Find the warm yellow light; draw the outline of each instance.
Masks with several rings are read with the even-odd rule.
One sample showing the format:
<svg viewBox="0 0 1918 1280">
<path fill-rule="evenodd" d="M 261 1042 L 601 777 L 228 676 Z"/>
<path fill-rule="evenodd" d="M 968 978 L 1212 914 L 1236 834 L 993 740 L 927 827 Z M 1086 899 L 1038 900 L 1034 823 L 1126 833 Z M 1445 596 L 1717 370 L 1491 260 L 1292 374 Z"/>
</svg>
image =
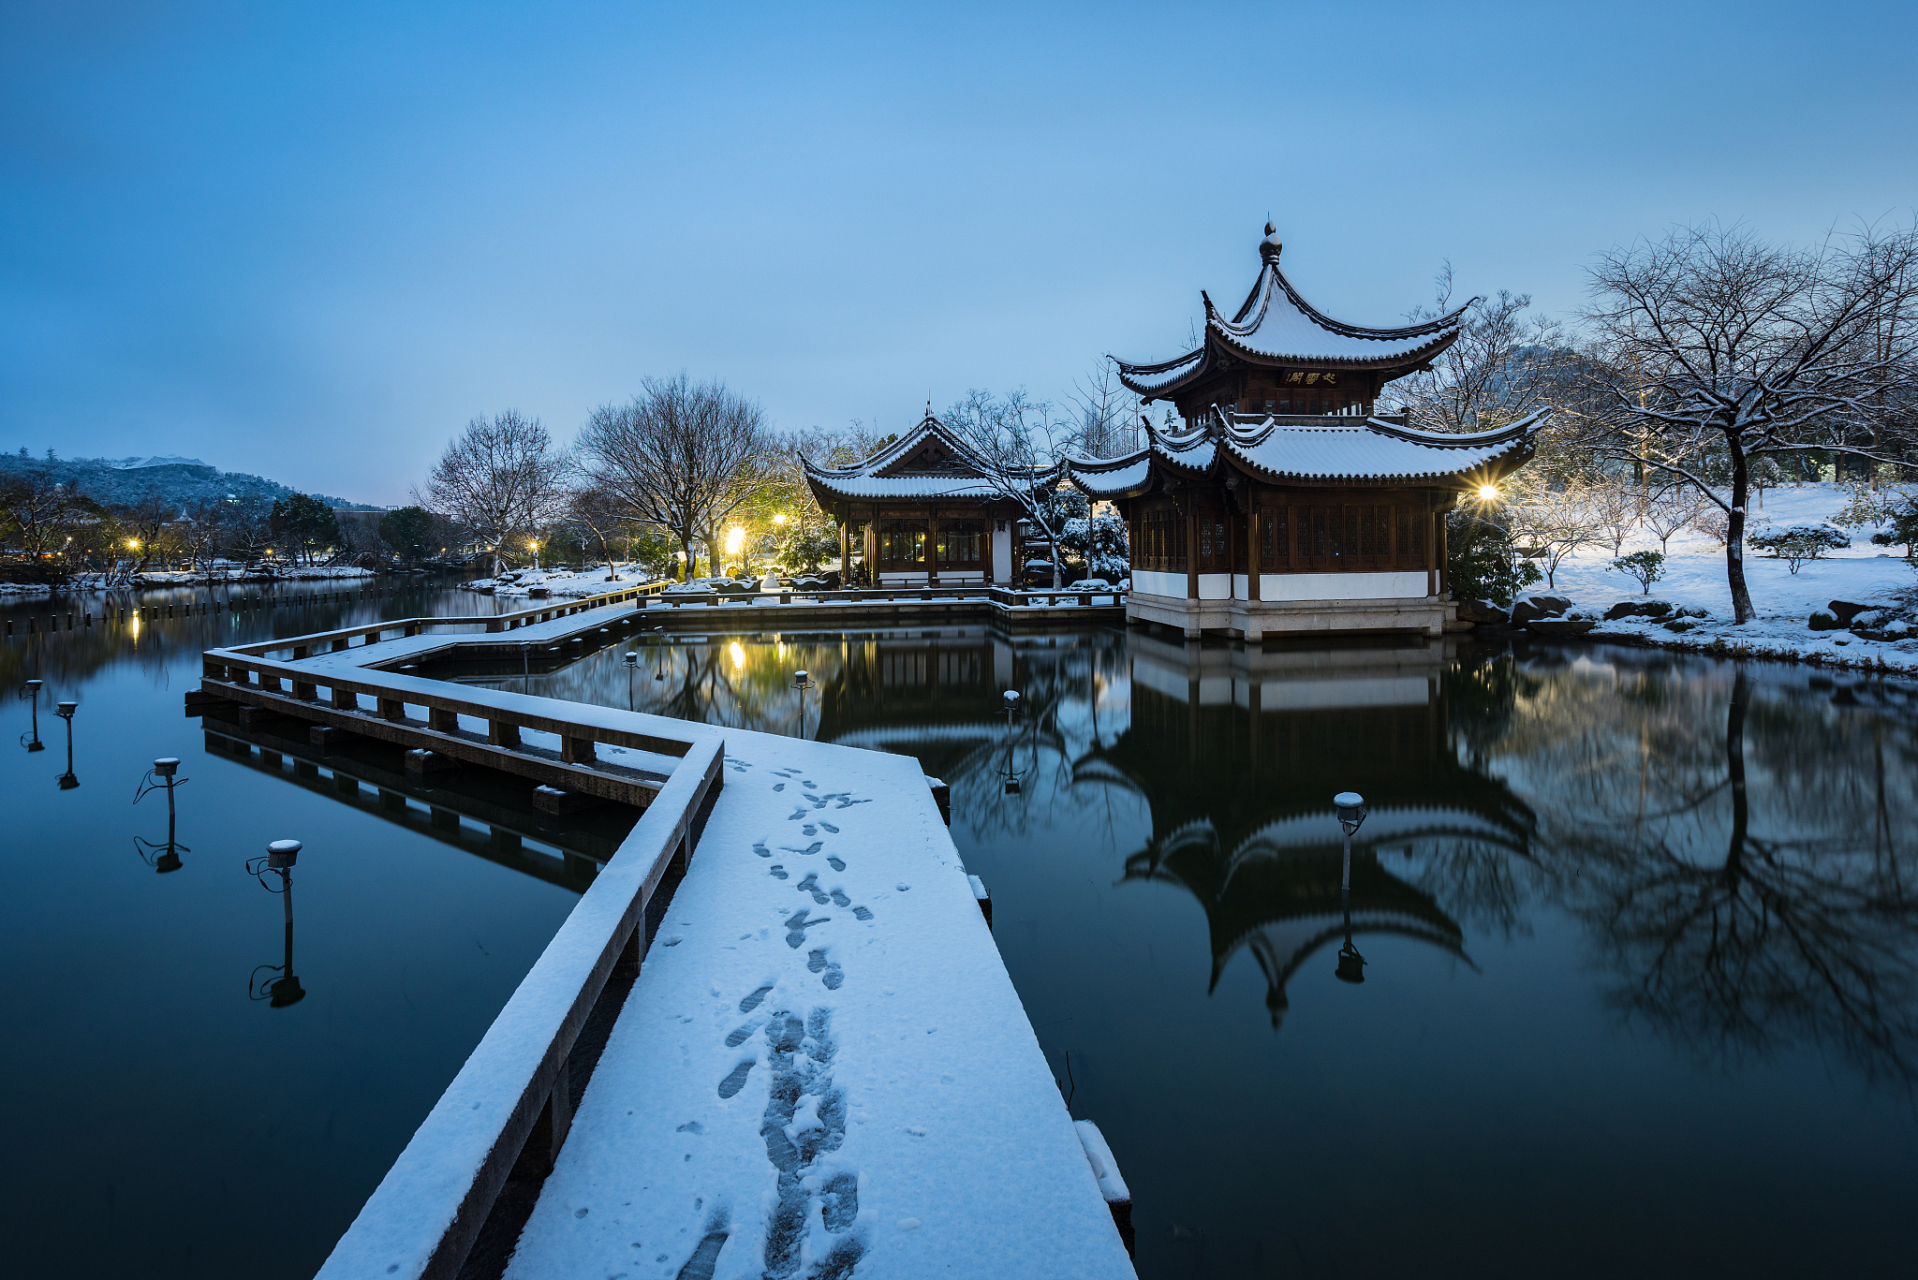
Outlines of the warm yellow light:
<svg viewBox="0 0 1918 1280">
<path fill-rule="evenodd" d="M 539 544 L 537 540 L 529 539 L 527 545 L 529 550 L 537 550 Z"/>
<path fill-rule="evenodd" d="M 126 544 L 129 549 L 136 550 L 139 548 L 140 544 L 138 539 L 128 539 Z"/>
<path fill-rule="evenodd" d="M 736 670 L 743 668 L 745 660 L 745 654 L 741 645 L 737 641 L 730 643 L 729 652 Z"/>
<path fill-rule="evenodd" d="M 774 525 L 782 525 L 786 523 L 787 519 L 786 515 L 782 513 L 777 513 L 773 518 Z"/>
<path fill-rule="evenodd" d="M 727 531 L 725 542 L 726 555 L 735 556 L 739 554 L 743 548 L 746 535 L 743 528 L 735 526 Z"/>
<path fill-rule="evenodd" d="M 1500 492 L 1496 485 L 1490 484 L 1480 485 L 1477 491 L 1477 496 L 1480 501 L 1488 503 L 1496 501 L 1500 497 Z"/>
</svg>

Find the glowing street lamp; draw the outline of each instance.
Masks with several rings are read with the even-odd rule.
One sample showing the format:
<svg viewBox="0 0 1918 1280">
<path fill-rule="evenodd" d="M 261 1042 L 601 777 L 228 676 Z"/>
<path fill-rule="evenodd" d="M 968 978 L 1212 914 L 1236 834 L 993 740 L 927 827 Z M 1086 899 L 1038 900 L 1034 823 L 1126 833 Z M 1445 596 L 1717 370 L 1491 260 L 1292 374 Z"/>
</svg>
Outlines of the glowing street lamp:
<svg viewBox="0 0 1918 1280">
<path fill-rule="evenodd" d="M 783 513 L 776 513 L 773 518 L 774 525 L 784 525 L 787 521 L 787 516 Z"/>
</svg>

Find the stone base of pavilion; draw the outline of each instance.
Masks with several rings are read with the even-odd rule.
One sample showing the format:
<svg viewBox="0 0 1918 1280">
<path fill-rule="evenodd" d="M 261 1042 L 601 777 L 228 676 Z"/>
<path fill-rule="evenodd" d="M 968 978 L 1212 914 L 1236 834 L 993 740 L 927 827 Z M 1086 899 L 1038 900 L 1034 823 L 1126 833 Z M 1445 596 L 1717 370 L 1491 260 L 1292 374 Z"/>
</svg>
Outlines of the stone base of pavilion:
<svg viewBox="0 0 1918 1280">
<path fill-rule="evenodd" d="M 1456 617 L 1456 603 L 1440 595 L 1368 599 L 1315 599 L 1293 600 L 1193 599 L 1142 593 L 1135 589 L 1127 598 L 1127 622 L 1150 622 L 1180 631 L 1191 639 L 1211 632 L 1255 643 L 1273 635 L 1399 633 L 1439 637 Z"/>
</svg>

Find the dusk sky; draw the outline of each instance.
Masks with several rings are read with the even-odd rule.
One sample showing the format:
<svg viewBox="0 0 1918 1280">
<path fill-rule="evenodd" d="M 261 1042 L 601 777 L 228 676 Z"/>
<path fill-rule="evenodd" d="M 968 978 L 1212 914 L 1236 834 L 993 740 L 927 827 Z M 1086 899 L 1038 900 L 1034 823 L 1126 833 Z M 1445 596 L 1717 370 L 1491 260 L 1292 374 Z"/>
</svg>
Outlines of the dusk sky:
<svg viewBox="0 0 1918 1280">
<path fill-rule="evenodd" d="M 568 440 L 593 405 L 630 396 L 647 374 L 724 378 L 786 428 L 864 421 L 895 430 L 976 386 L 1059 399 L 1107 353 L 1158 360 L 1182 351 L 1204 287 L 1235 305 L 1251 282 L 1268 213 L 1283 232 L 1287 273 L 1320 308 L 1358 323 L 1398 323 L 1449 259 L 1463 296 L 1510 287 L 1562 317 L 1579 307 L 1593 253 L 1679 223 L 1714 217 L 1801 244 L 1867 219 L 1907 220 L 1917 199 L 1918 79 L 1910 69 L 1918 6 L 1845 4 L 1056 6 L 732 6 L 611 4 L 108 4 L 0 3 L 0 447 L 78 456 L 178 453 L 348 499 L 397 504 L 468 417 L 516 406 Z"/>
</svg>

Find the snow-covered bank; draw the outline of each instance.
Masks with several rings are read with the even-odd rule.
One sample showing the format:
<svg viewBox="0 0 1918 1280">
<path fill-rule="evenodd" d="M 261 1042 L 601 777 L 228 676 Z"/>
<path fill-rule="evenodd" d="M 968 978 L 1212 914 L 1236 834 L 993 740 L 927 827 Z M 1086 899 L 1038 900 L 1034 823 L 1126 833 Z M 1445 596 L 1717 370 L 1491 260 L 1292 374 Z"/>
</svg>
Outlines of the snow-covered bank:
<svg viewBox="0 0 1918 1280">
<path fill-rule="evenodd" d="M 509 597 L 533 597 L 542 592 L 547 596 L 568 599 L 580 599 L 646 583 L 653 580 L 650 574 L 633 564 L 617 565 L 610 576 L 606 564 L 599 563 L 582 570 L 513 570 L 495 577 L 480 578 L 461 583 L 462 589 L 484 594 Z"/>
<path fill-rule="evenodd" d="M 122 571 L 93 571 L 76 574 L 57 587 L 40 584 L 0 583 L 0 596 L 43 598 L 58 592 L 65 594 L 193 587 L 360 580 L 379 576 L 372 570 L 352 566 L 281 568 L 271 572 L 249 571 L 235 565 L 232 569 L 194 570 L 151 570 L 137 573 Z"/>
<path fill-rule="evenodd" d="M 1886 606 L 1909 616 L 1911 605 L 1904 602 L 1918 587 L 1918 575 L 1900 554 L 1870 543 L 1873 526 L 1845 529 L 1853 545 L 1802 565 L 1795 575 L 1786 560 L 1773 558 L 1748 546 L 1745 553 L 1746 578 L 1757 617 L 1743 626 L 1733 625 L 1724 547 L 1707 536 L 1688 530 L 1672 538 L 1666 548 L 1665 575 L 1644 595 L 1635 581 L 1610 566 L 1617 557 L 1609 546 L 1583 548 L 1558 567 L 1551 593 L 1570 599 L 1577 610 L 1601 615 L 1616 602 L 1649 598 L 1706 614 L 1683 633 L 1666 629 L 1666 619 L 1632 618 L 1599 622 L 1588 637 L 1723 655 L 1799 660 L 1852 668 L 1884 669 L 1918 673 L 1918 639 L 1874 640 L 1843 630 L 1813 631 L 1809 619 L 1836 600 Z M 1769 527 L 1825 523 L 1846 504 L 1847 492 L 1832 484 L 1810 484 L 1766 491 L 1763 507 L 1753 510 L 1754 535 Z M 1637 530 L 1617 554 L 1660 549 L 1657 538 Z"/>
</svg>

